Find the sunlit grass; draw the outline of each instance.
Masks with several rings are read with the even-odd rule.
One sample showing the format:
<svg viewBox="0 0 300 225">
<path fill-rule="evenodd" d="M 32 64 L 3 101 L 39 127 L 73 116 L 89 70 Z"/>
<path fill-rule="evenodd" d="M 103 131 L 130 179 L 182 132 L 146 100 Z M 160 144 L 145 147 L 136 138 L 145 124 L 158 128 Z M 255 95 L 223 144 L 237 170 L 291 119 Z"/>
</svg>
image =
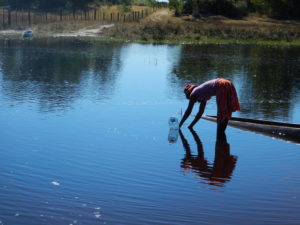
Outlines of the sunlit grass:
<svg viewBox="0 0 300 225">
<path fill-rule="evenodd" d="M 194 19 L 189 16 L 179 18 L 175 17 L 170 14 L 164 14 L 157 19 L 159 17 L 154 14 L 137 24 L 131 24 L 129 23 L 117 25 L 111 29 L 105 31 L 104 35 L 107 37 L 112 37 L 117 39 L 138 40 L 148 42 L 156 42 L 179 43 L 187 42 L 198 43 L 207 42 L 230 43 L 253 43 L 273 45 L 275 44 L 284 45 L 299 45 L 300 37 L 300 22 L 281 21 L 252 19 L 247 18 L 243 20 L 232 20 L 221 17 L 209 17 L 202 19 Z"/>
</svg>

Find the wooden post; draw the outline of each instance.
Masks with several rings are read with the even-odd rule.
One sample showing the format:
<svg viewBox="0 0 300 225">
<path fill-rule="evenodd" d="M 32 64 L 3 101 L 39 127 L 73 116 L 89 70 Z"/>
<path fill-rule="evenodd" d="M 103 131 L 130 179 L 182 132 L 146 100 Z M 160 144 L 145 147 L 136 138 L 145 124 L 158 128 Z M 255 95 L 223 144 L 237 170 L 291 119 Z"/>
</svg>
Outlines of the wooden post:
<svg viewBox="0 0 300 225">
<path fill-rule="evenodd" d="M 18 14 L 16 10 L 15 13 L 15 24 L 18 25 Z"/>
<path fill-rule="evenodd" d="M 60 13 L 60 21 L 62 21 L 63 17 L 62 19 L 63 15 L 63 12 L 61 8 Z"/>
<path fill-rule="evenodd" d="M 94 10 L 94 20 L 98 19 L 97 18 L 97 12 L 95 8 Z"/>
<path fill-rule="evenodd" d="M 117 15 L 117 20 L 119 23 L 120 16 L 119 12 Z"/>
<path fill-rule="evenodd" d="M 28 12 L 28 24 L 31 25 L 31 13 L 29 9 Z"/>
<path fill-rule="evenodd" d="M 103 21 L 105 21 L 105 13 L 103 11 Z"/>
<path fill-rule="evenodd" d="M 12 10 L 8 9 L 8 24 L 10 27 L 11 23 L 11 11 Z"/>
<path fill-rule="evenodd" d="M 2 24 L 3 22 L 3 28 L 5 25 L 5 12 L 3 7 L 2 14 L 3 12 L 2 19 L 3 19 Z"/>
<path fill-rule="evenodd" d="M 126 22 L 126 14 L 124 14 L 123 17 L 123 22 Z"/>
<path fill-rule="evenodd" d="M 113 21 L 113 13 L 111 13 L 111 21 Z"/>
</svg>

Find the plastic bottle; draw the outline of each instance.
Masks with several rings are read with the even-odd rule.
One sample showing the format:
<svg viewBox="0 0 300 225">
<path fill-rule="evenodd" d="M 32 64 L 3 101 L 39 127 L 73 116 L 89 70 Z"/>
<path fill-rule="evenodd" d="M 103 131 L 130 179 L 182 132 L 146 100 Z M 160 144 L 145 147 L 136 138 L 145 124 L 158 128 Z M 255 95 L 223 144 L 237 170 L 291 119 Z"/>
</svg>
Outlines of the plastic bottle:
<svg viewBox="0 0 300 225">
<path fill-rule="evenodd" d="M 179 129 L 179 125 L 177 117 L 171 116 L 169 119 L 169 125 L 170 129 Z"/>
<path fill-rule="evenodd" d="M 173 117 L 173 116 L 169 118 L 169 129 L 170 127 L 168 137 L 169 144 L 170 143 L 172 144 L 177 142 L 178 136 L 179 125 L 177 117 Z"/>
</svg>

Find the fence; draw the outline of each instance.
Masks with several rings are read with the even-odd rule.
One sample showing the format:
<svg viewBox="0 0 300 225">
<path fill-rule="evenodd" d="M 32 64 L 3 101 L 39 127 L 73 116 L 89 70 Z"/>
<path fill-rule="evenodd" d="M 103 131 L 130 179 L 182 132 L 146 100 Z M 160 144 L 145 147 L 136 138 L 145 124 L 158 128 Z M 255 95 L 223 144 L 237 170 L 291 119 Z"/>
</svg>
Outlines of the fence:
<svg viewBox="0 0 300 225">
<path fill-rule="evenodd" d="M 95 9 L 83 11 L 75 11 L 73 12 L 60 10 L 55 12 L 41 12 L 29 10 L 30 11 L 14 11 L 3 7 L 0 11 L 0 27 L 6 28 L 8 27 L 26 25 L 30 25 L 63 21 L 92 21 L 127 22 L 137 22 L 141 19 L 146 17 L 155 10 L 155 8 L 145 9 L 147 10 L 133 11 L 128 13 L 114 12 L 105 12 L 100 9 Z"/>
</svg>

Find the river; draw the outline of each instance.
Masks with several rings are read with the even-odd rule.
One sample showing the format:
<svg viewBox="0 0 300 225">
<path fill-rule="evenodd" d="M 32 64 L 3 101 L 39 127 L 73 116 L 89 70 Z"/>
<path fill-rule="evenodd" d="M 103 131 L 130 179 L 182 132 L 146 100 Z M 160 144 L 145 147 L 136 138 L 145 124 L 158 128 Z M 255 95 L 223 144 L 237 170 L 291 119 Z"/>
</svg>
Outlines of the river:
<svg viewBox="0 0 300 225">
<path fill-rule="evenodd" d="M 300 47 L 269 47 L 250 45 L 157 45 L 128 43 L 90 42 L 73 39 L 46 39 L 27 41 L 0 40 L 0 124 L 1 128 L 0 143 L 0 224 L 14 225 L 91 224 L 179 224 L 246 224 L 299 224 L 300 198 L 300 147 L 296 144 L 229 127 L 227 129 L 227 143 L 216 143 L 216 124 L 201 119 L 192 132 L 184 126 L 176 143 L 169 143 L 168 138 L 169 127 L 168 120 L 171 115 L 180 118 L 180 112 L 185 110 L 188 103 L 183 93 L 183 86 L 188 83 L 199 84 L 207 80 L 219 77 L 230 79 L 236 87 L 242 109 L 233 116 L 300 123 Z M 207 104 L 205 113 L 215 115 L 217 110 L 214 97 Z"/>
</svg>

